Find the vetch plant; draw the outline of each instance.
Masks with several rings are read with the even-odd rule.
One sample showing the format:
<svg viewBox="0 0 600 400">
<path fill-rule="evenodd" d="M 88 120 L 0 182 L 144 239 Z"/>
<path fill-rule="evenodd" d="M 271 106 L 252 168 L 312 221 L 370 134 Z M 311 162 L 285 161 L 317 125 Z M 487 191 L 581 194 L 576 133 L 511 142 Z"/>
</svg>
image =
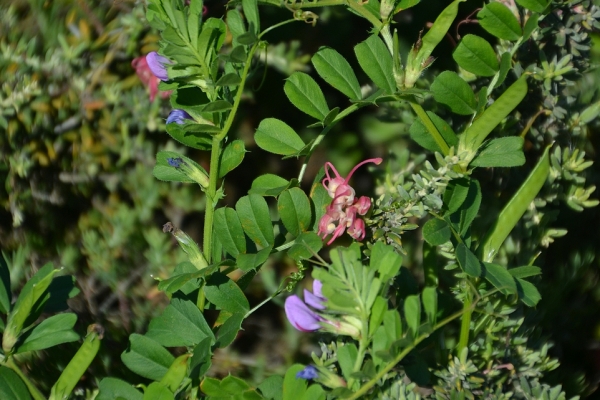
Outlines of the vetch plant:
<svg viewBox="0 0 600 400">
<path fill-rule="evenodd" d="M 553 6 L 547 1 L 517 0 L 514 10 L 499 2 L 489 2 L 476 14 L 481 28 L 500 41 L 496 49 L 483 37 L 471 33 L 461 38 L 452 54 L 456 70 L 436 71 L 430 86 L 423 77 L 436 66 L 432 55 L 453 27 L 463 0 L 451 1 L 402 58 L 394 16 L 420 4 L 419 0 L 371 2 L 343 0 L 284 3 L 293 12 L 291 18 L 262 29 L 258 0 L 232 2 L 224 18 L 205 18 L 202 1 L 151 0 L 145 14 L 150 25 L 161 33 L 160 49 L 145 58 L 161 89 L 172 91 L 166 131 L 174 141 L 208 155 L 209 169 L 176 151 L 158 151 L 152 175 L 163 181 L 198 184 L 206 199 L 201 245 L 169 221 L 163 227 L 179 244 L 188 259 L 173 267 L 171 275 L 156 285 L 171 300 L 160 316 L 153 319 L 144 335 L 133 333 L 120 360 L 149 384 L 135 385 L 109 376 L 101 379 L 96 399 L 248 398 L 252 399 L 401 398 L 529 398 L 545 392 L 564 397 L 561 386 L 550 387 L 542 381 L 544 373 L 557 365 L 548 355 L 548 346 L 536 348 L 529 342 L 522 314 L 539 305 L 541 297 L 535 283 L 543 268 L 499 257 L 506 252 L 507 242 L 548 181 L 561 188 L 558 177 L 573 184 L 564 200 L 577 210 L 597 205 L 578 174 L 590 165 L 579 154 L 551 150 L 550 141 L 531 154 L 524 153 L 525 139 L 534 121 L 518 124 L 521 103 L 528 95 L 532 81 L 543 76 L 546 89 L 570 70 L 569 59 L 560 60 L 560 70 L 523 68 L 514 62 L 521 47 L 540 31 L 539 23 Z M 255 177 L 247 194 L 223 206 L 227 194 L 222 179 L 245 162 L 245 142 L 235 138 L 235 123 L 260 52 L 268 46 L 264 37 L 286 24 L 316 21 L 310 7 L 343 6 L 370 22 L 374 32 L 354 47 L 355 60 L 369 80 L 363 88 L 350 62 L 333 48 L 321 47 L 310 60 L 320 78 L 344 96 L 344 104 L 331 108 L 321 87 L 307 72 L 292 72 L 282 88 L 293 106 L 313 119 L 313 137 L 299 134 L 287 123 L 272 116 L 261 120 L 253 136 L 257 146 L 266 152 L 299 160 L 298 174 L 291 180 L 269 173 Z M 211 375 L 214 353 L 233 344 L 246 319 L 263 305 L 300 282 L 310 267 L 314 290 L 286 297 L 284 309 L 290 324 L 302 332 L 323 333 L 320 354 L 313 353 L 311 365 L 292 364 L 283 376 L 274 374 L 261 382 L 250 382 L 231 374 L 221 380 Z M 316 175 L 307 194 L 300 185 L 317 148 L 342 120 L 359 109 L 368 110 L 386 106 L 401 119 L 400 107 L 413 112 L 410 137 L 433 157 L 412 177 L 389 169 L 393 155 L 367 159 L 354 166 L 344 178 L 329 161 Z M 36 297 L 10 305 L 7 295 L 0 303 L 9 316 L 2 342 L 7 364 L 27 338 L 27 315 L 37 315 L 31 305 L 44 298 L 50 283 L 51 274 L 30 287 Z M 253 308 L 244 292 L 271 256 L 293 259 L 299 271 L 283 278 L 271 295 Z M 480 171 L 521 167 L 523 177 L 508 196 L 495 198 L 481 188 Z M 349 180 L 359 167 L 370 164 L 381 172 L 380 199 L 357 195 Z M 401 245 L 406 232 L 419 226 L 424 242 L 422 247 Z M 417 283 L 403 260 L 409 255 L 421 261 L 423 279 Z M 353 240 L 351 245 L 324 249 L 346 232 Z M 26 377 L 11 374 L 8 383 L 31 386 Z M 546 247 L 548 240 L 531 241 L 532 248 Z M 68 396 L 73 385 L 61 385 L 61 396 Z M 266 1 L 261 6 L 281 6 L 280 2 Z M 209 310 L 216 313 L 214 320 L 205 318 Z M 31 387 L 31 396 L 42 397 Z"/>
</svg>

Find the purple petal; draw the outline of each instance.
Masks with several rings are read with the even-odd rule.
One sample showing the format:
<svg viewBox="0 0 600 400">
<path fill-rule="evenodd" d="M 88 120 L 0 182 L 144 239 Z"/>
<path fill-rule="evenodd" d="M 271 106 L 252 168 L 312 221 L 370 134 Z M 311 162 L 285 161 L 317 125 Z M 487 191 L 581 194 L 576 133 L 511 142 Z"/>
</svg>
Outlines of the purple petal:
<svg viewBox="0 0 600 400">
<path fill-rule="evenodd" d="M 153 74 L 158 78 L 163 81 L 167 81 L 168 77 L 167 72 L 165 66 L 167 64 L 173 64 L 170 60 L 160 55 L 156 52 L 150 52 L 146 57 L 147 64 Z"/>
<path fill-rule="evenodd" d="M 318 373 L 317 368 L 311 365 L 307 365 L 304 369 L 300 371 L 296 374 L 296 378 L 306 379 L 309 380 L 315 379 L 318 377 Z"/>
<path fill-rule="evenodd" d="M 316 309 L 321 310 L 325 309 L 325 305 L 323 304 L 325 299 L 316 295 L 305 289 L 304 292 L 304 302 L 308 305 Z"/>
<path fill-rule="evenodd" d="M 294 327 L 300 331 L 309 332 L 317 330 L 321 327 L 320 322 L 322 318 L 308 307 L 299 297 L 292 295 L 285 300 L 285 310 L 287 318 Z"/>
<path fill-rule="evenodd" d="M 184 124 L 186 119 L 191 120 L 192 120 L 192 118 L 188 113 L 183 110 L 179 109 L 175 109 L 170 112 L 170 113 L 166 121 L 167 124 L 171 123 Z"/>
<path fill-rule="evenodd" d="M 320 280 L 315 279 L 313 282 L 313 294 L 323 299 L 323 301 L 326 301 L 326 299 L 322 294 L 322 282 L 318 281 Z"/>
</svg>

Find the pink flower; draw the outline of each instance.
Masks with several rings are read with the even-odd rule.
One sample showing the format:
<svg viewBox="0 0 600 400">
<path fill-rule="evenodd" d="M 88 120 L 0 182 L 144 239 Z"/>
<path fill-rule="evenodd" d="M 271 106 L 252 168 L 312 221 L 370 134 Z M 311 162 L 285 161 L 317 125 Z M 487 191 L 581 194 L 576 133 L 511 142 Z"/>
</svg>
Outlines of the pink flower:
<svg viewBox="0 0 600 400">
<path fill-rule="evenodd" d="M 348 183 L 350 178 L 357 169 L 364 164 L 369 163 L 374 163 L 378 165 L 382 162 L 382 158 L 374 158 L 363 161 L 355 166 L 350 172 L 346 178 L 341 177 L 333 165 L 329 161 L 325 165 L 325 169 L 326 177 L 323 181 L 323 185 L 329 194 L 333 199 L 331 204 L 326 208 L 326 212 L 319 222 L 318 235 L 325 239 L 328 235 L 332 235 L 327 244 L 331 244 L 335 239 L 339 237 L 347 230 L 349 235 L 357 240 L 363 240 L 365 236 L 365 224 L 363 220 L 357 217 L 357 215 L 365 215 L 371 207 L 371 200 L 365 196 L 355 199 L 355 191 Z M 335 177 L 330 176 L 329 167 L 333 170 Z"/>
<path fill-rule="evenodd" d="M 152 72 L 149 66 L 145 55 L 134 59 L 131 64 L 143 85 L 149 88 L 149 98 L 152 103 L 159 91 L 158 86 L 160 79 L 155 76 Z M 170 96 L 171 92 L 169 91 L 159 93 L 162 99 L 166 99 Z"/>
</svg>

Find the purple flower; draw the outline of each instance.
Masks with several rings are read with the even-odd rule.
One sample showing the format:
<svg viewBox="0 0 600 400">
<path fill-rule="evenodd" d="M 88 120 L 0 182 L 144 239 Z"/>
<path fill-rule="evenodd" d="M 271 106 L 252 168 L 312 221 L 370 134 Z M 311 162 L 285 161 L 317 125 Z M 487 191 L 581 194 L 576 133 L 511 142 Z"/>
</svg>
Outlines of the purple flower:
<svg viewBox="0 0 600 400">
<path fill-rule="evenodd" d="M 174 123 L 180 124 L 184 124 L 186 119 L 188 120 L 192 120 L 192 118 L 186 111 L 179 109 L 173 109 L 170 113 L 166 121 L 167 124 Z"/>
<path fill-rule="evenodd" d="M 167 158 L 167 161 L 169 165 L 173 167 L 178 168 L 182 165 L 180 164 L 184 161 L 180 158 Z"/>
<path fill-rule="evenodd" d="M 155 76 L 161 80 L 166 81 L 168 80 L 168 76 L 166 68 L 166 64 L 173 64 L 170 60 L 160 55 L 156 52 L 151 52 L 147 54 L 146 59 L 148 66 L 153 74 Z"/>
<path fill-rule="evenodd" d="M 315 379 L 318 377 L 318 373 L 317 368 L 311 365 L 307 365 L 304 369 L 300 371 L 296 374 L 296 378 L 298 378 L 310 380 Z"/>
<path fill-rule="evenodd" d="M 327 320 L 308 307 L 310 306 L 315 309 L 322 310 L 326 309 L 324 303 L 327 300 L 322 295 L 321 291 L 322 285 L 320 281 L 316 280 L 313 283 L 313 294 L 305 289 L 304 294 L 304 302 L 298 296 L 294 295 L 287 298 L 285 302 L 285 310 L 287 318 L 294 327 L 300 331 L 309 332 L 317 330 L 321 328 L 321 322 Z"/>
</svg>

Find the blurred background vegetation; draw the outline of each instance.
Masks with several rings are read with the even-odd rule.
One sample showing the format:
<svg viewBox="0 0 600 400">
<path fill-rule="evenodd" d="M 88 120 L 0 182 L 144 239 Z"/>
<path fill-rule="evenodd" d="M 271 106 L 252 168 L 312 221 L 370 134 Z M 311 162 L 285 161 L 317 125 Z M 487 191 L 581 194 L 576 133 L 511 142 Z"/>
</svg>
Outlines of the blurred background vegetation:
<svg viewBox="0 0 600 400">
<path fill-rule="evenodd" d="M 127 379 L 130 373 L 119 361 L 130 333 L 145 331 L 149 319 L 159 313 L 167 299 L 156 289 L 155 279 L 166 278 L 184 256 L 161 226 L 169 220 L 200 242 L 204 196 L 193 186 L 156 181 L 151 172 L 157 150 L 186 151 L 165 133 L 164 124 L 170 108 L 168 100 L 158 95 L 153 101 L 131 62 L 157 48 L 158 35 L 145 22 L 143 1 L 123 0 L 13 0 L 0 3 L 0 182 L 0 247 L 9 264 L 14 287 L 18 287 L 47 261 L 53 261 L 75 276 L 81 293 L 69 303 L 78 316 L 81 334 L 90 323 L 100 323 L 106 330 L 103 347 L 80 390 L 96 387 L 96 380 L 108 375 Z M 544 273 L 538 283 L 543 297 L 537 308 L 526 315 L 526 326 L 541 343 L 553 343 L 551 352 L 562 364 L 550 377 L 552 383 L 562 383 L 571 394 L 594 392 L 600 380 L 600 215 L 597 207 L 582 211 L 550 183 L 539 200 L 511 236 L 502 256 L 514 265 L 526 264 L 534 257 Z M 589 160 L 597 160 L 600 129 L 597 121 L 591 124 L 580 123 L 582 110 L 600 100 L 600 54 L 598 28 L 598 9 L 592 1 L 553 1 L 554 12 L 540 24 L 544 28 L 515 58 L 523 68 L 536 64 L 541 72 L 530 83 L 532 91 L 515 116 L 504 125 L 507 130 L 523 129 L 523 121 L 534 121 L 526 137 L 526 154 L 531 167 L 547 143 L 555 142 L 564 149 L 584 149 Z M 249 151 L 241 167 L 229 175 L 225 183 L 226 203 L 232 204 L 249 189 L 253 178 L 268 171 L 290 178 L 298 174 L 298 160 L 283 161 L 256 148 L 252 135 L 261 119 L 278 116 L 307 138 L 316 133 L 304 127 L 311 122 L 288 102 L 283 92 L 283 80 L 296 69 L 311 72 L 309 58 L 321 45 L 334 47 L 356 67 L 352 46 L 368 37 L 369 24 L 344 9 L 321 9 L 316 27 L 299 22 L 268 33 L 269 51 L 260 55 L 234 132 Z M 306 175 L 306 188 L 326 159 L 333 162 L 340 171 L 348 171 L 357 161 L 378 155 L 388 160 L 388 173 L 398 178 L 415 173 L 430 155 L 410 140 L 408 130 L 415 117 L 404 104 L 364 109 L 338 124 L 314 158 Z M 214 375 L 225 375 L 232 370 L 260 381 L 268 374 L 281 371 L 298 354 L 307 355 L 317 346 L 285 324 L 278 302 L 273 302 L 245 322 L 245 330 L 232 347 L 216 355 Z M 484 197 L 481 225 L 489 222 L 528 174 L 527 168 L 477 170 Z M 75 344 L 56 347 L 21 360 L 42 391 L 47 391 L 77 348 Z M 428 0 L 395 18 L 403 26 L 401 42 L 405 52 L 447 3 L 441 0 Z M 256 303 L 274 291 L 280 279 L 296 267 L 289 259 L 275 259 L 265 266 L 249 291 L 249 298 Z M 463 23 L 453 28 L 455 36 L 433 54 L 438 58 L 418 85 L 428 87 L 438 71 L 456 68 L 450 56 L 457 36 L 473 32 L 486 35 L 476 24 Z M 413 285 L 421 284 L 421 235 L 417 230 L 402 237 L 406 264 L 415 274 Z M 360 169 L 355 184 L 358 193 L 385 192 L 384 176 L 374 179 Z M 263 27 L 290 17 L 286 8 L 262 7 Z M 544 51 L 550 69 L 568 54 L 574 69 L 561 76 L 546 72 L 540 50 Z M 555 180 L 573 181 L 571 187 L 582 187 L 559 159 Z M 205 1 L 209 16 L 224 16 L 226 3 L 218 0 Z M 586 170 L 587 186 L 600 184 L 600 166 L 598 162 Z M 348 101 L 333 89 L 325 92 L 331 108 Z M 461 21 L 482 4 L 470 0 L 461 7 Z M 188 154 L 208 169 L 208 154 L 186 150 Z M 441 116 L 450 120 L 449 110 L 433 109 Z M 550 245 L 538 253 L 538 242 Z M 367 83 L 367 76 L 359 76 L 360 83 Z M 471 82 L 480 89 L 484 82 Z M 466 122 L 454 119 L 453 126 Z"/>
</svg>

